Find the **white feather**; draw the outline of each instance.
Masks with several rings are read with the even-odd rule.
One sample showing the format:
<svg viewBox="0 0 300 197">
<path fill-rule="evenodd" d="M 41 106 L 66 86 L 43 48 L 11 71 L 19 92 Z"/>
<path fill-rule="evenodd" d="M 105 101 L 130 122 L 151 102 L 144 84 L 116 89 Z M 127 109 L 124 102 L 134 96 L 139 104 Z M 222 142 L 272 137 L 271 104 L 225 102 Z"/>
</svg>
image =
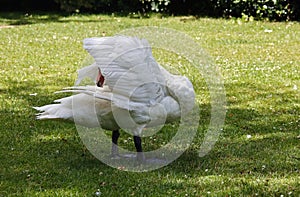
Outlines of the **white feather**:
<svg viewBox="0 0 300 197">
<path fill-rule="evenodd" d="M 128 111 L 135 122 L 127 127 L 134 127 L 141 132 L 142 128 L 161 124 L 164 117 L 166 122 L 170 122 L 175 120 L 192 109 L 194 105 L 195 94 L 192 84 L 186 77 L 173 75 L 158 64 L 152 56 L 151 49 L 147 41 L 132 37 L 118 36 L 114 37 L 90 38 L 84 40 L 84 47 L 92 56 L 95 60 L 95 63 L 79 70 L 78 73 L 77 85 L 86 77 L 96 80 L 99 68 L 105 79 L 103 87 L 91 86 L 77 86 L 65 89 L 61 92 L 71 92 L 76 93 L 75 95 L 57 100 L 58 103 L 34 108 L 41 112 L 37 117 L 39 119 L 49 119 L 58 118 L 72 120 L 74 121 L 74 110 L 76 110 L 76 122 L 84 126 L 93 127 L 98 126 L 98 124 L 90 121 L 95 114 L 95 110 L 102 128 L 113 130 L 123 126 L 117 124 L 113 113 L 121 113 Z M 122 122 L 126 123 L 127 118 L 131 117 L 122 117 L 117 122 Z M 72 106 L 72 99 L 81 105 L 76 107 Z"/>
</svg>

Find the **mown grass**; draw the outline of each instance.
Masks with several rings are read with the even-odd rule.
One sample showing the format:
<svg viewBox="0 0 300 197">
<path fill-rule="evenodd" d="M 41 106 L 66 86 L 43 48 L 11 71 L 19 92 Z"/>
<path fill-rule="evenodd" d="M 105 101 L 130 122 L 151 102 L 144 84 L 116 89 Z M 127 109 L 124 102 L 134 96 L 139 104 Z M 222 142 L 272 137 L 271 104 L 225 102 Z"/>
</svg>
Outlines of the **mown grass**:
<svg viewBox="0 0 300 197">
<path fill-rule="evenodd" d="M 220 19 L 175 17 L 164 18 L 153 16 L 147 19 L 101 15 L 84 15 L 66 16 L 46 14 L 38 15 L 1 14 L 0 45 L 0 68 L 1 75 L 0 84 L 1 122 L 0 133 L 1 139 L 0 196 L 95 196 L 97 191 L 101 191 L 101 196 L 278 196 L 300 196 L 300 179 L 299 174 L 300 160 L 300 124 L 299 116 L 300 108 L 299 99 L 300 77 L 300 24 L 291 22 L 283 23 L 255 22 L 244 22 L 240 20 L 224 20 Z M 125 172 L 106 166 L 91 155 L 82 143 L 76 131 L 74 124 L 54 121 L 35 121 L 35 112 L 31 107 L 47 104 L 62 96 L 53 94 L 53 92 L 74 84 L 77 69 L 81 67 L 87 55 L 82 46 L 82 40 L 87 37 L 114 35 L 123 29 L 141 26 L 158 26 L 176 29 L 189 35 L 209 53 L 219 67 L 224 79 L 227 96 L 227 115 L 223 132 L 213 150 L 202 158 L 198 157 L 198 149 L 204 132 L 209 122 L 210 102 L 206 87 L 197 77 L 193 80 L 196 91 L 203 93 L 200 104 L 201 116 L 198 136 L 191 147 L 177 160 L 170 165 L 158 170 L 142 173 Z M 124 146 L 134 146 L 127 136 L 120 140 Z M 165 139 L 146 139 L 152 145 Z M 164 62 L 168 58 L 158 52 L 157 58 Z"/>
</svg>

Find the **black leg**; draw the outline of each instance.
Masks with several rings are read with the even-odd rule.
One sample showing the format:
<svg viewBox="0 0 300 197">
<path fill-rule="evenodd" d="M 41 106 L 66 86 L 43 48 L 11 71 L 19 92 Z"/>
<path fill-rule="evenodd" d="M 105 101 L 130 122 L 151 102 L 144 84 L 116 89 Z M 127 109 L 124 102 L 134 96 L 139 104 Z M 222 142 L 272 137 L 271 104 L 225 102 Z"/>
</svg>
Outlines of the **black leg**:
<svg viewBox="0 0 300 197">
<path fill-rule="evenodd" d="M 112 134 L 112 142 L 117 145 L 118 143 L 118 139 L 120 135 L 120 134 L 119 130 L 114 130 Z"/>
<path fill-rule="evenodd" d="M 137 152 L 142 152 L 142 148 L 141 139 L 139 136 L 134 136 L 134 142 L 136 149 Z"/>
<path fill-rule="evenodd" d="M 144 162 L 145 158 L 143 153 L 142 150 L 142 144 L 141 137 L 137 136 L 134 136 L 134 143 L 136 148 L 137 154 L 137 158 L 138 162 L 142 162 L 140 163 Z"/>
<path fill-rule="evenodd" d="M 118 139 L 120 135 L 119 130 L 114 130 L 112 134 L 112 147 L 111 154 L 113 157 L 118 156 L 119 152 L 118 153 L 118 148 L 117 143 L 118 145 Z"/>
</svg>

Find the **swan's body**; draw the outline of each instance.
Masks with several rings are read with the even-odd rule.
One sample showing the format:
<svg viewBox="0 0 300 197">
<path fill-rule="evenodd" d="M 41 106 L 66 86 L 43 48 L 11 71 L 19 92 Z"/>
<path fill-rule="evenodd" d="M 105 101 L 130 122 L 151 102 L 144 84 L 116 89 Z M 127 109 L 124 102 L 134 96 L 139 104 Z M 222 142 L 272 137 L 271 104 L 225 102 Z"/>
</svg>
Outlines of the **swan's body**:
<svg viewBox="0 0 300 197">
<path fill-rule="evenodd" d="M 191 111 L 194 105 L 195 94 L 191 83 L 186 77 L 182 76 L 172 75 L 155 61 L 152 55 L 151 49 L 147 41 L 132 37 L 118 36 L 113 37 L 89 38 L 84 40 L 84 47 L 92 56 L 95 60 L 95 63 L 79 70 L 77 84 L 84 78 L 89 77 L 95 81 L 96 85 L 92 86 L 77 86 L 63 90 L 63 92 L 73 92 L 77 94 L 57 100 L 57 103 L 34 108 L 41 112 L 37 117 L 39 119 L 64 119 L 74 121 L 74 109 L 76 115 L 75 120 L 77 124 L 88 127 L 95 127 L 100 126 L 105 129 L 114 131 L 113 136 L 113 141 L 115 145 L 119 136 L 118 129 L 122 128 L 132 131 L 135 137 L 134 141 L 138 152 L 142 152 L 140 138 L 143 128 L 159 125 L 177 120 L 183 115 Z M 99 123 L 93 120 L 96 113 Z M 74 100 L 77 105 L 74 107 Z"/>
</svg>

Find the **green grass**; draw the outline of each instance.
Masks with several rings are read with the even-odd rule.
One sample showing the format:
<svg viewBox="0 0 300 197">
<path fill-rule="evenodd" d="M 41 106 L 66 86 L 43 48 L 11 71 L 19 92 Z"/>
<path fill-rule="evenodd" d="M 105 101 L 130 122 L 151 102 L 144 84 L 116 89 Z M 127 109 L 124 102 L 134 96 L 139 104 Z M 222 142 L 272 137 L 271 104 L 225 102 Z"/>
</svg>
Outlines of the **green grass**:
<svg viewBox="0 0 300 197">
<path fill-rule="evenodd" d="M 175 17 L 163 18 L 156 16 L 146 19 L 100 15 L 84 15 L 66 16 L 46 14 L 41 15 L 0 14 L 0 73 L 0 135 L 1 139 L 0 164 L 0 196 L 94 196 L 98 190 L 104 196 L 281 196 L 300 196 L 300 118 L 299 90 L 300 86 L 300 24 L 291 22 L 286 23 L 250 22 L 246 23 L 240 20 L 230 20 L 203 18 L 195 19 Z M 88 152 L 79 137 L 74 124 L 54 121 L 35 121 L 35 112 L 31 107 L 47 104 L 62 96 L 52 93 L 62 88 L 73 85 L 76 78 L 76 70 L 81 67 L 87 54 L 82 47 L 82 40 L 87 37 L 113 35 L 124 29 L 138 26 L 158 26 L 172 28 L 187 34 L 196 40 L 212 57 L 219 67 L 224 79 L 227 96 L 227 112 L 224 130 L 213 150 L 202 158 L 196 156 L 202 137 L 209 123 L 210 105 L 209 96 L 203 80 L 194 73 L 189 73 L 200 98 L 201 117 L 198 135 L 193 144 L 181 157 L 170 165 L 155 171 L 138 173 L 120 171 L 107 166 L 99 161 Z M 157 140 L 146 138 L 148 148 L 164 141 L 161 137 Z M 133 147 L 132 141 L 125 136 L 121 140 L 123 146 Z M 158 51 L 155 57 L 161 61 L 169 62 L 168 57 Z M 164 132 L 169 132 L 167 126 Z"/>
</svg>

